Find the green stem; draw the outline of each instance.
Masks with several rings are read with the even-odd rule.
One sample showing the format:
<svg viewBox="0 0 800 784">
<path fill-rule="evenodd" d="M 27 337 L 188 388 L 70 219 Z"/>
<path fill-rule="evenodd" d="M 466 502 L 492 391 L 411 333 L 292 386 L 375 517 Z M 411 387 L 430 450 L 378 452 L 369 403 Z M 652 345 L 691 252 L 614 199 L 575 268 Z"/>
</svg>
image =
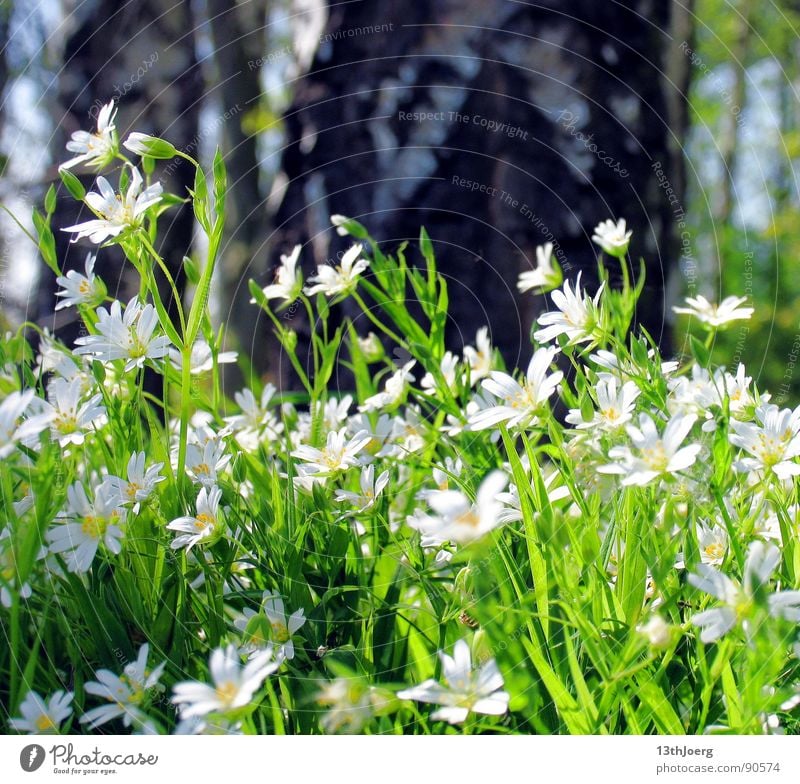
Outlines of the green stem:
<svg viewBox="0 0 800 784">
<path fill-rule="evenodd" d="M 385 334 L 400 345 L 403 348 L 410 353 L 410 349 L 406 341 L 385 325 L 376 317 L 372 313 L 364 301 L 360 296 L 355 289 L 351 294 L 363 312 L 372 323 Z"/>
<path fill-rule="evenodd" d="M 154 248 L 145 232 L 141 232 L 140 236 L 142 243 L 147 250 L 156 261 L 164 274 L 170 287 L 175 303 L 179 319 L 182 335 L 186 337 L 186 324 L 180 295 L 174 280 L 167 267 L 165 262 Z M 159 295 L 155 289 L 152 293 L 154 297 Z"/>
</svg>

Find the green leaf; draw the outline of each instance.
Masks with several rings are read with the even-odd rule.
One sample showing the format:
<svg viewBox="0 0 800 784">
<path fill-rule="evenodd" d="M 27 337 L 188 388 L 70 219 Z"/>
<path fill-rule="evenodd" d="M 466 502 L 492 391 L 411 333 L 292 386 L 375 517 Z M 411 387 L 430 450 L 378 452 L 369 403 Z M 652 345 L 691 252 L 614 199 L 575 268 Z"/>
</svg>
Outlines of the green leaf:
<svg viewBox="0 0 800 784">
<path fill-rule="evenodd" d="M 45 209 L 48 216 L 51 216 L 55 210 L 56 206 L 56 192 L 54 186 L 51 184 L 48 189 L 45 196 L 44 203 Z"/>
<path fill-rule="evenodd" d="M 66 169 L 59 169 L 59 174 L 63 184 L 74 198 L 79 201 L 83 201 L 86 194 L 86 190 L 76 175 Z"/>
<path fill-rule="evenodd" d="M 38 236 L 38 242 L 39 250 L 43 260 L 52 271 L 58 276 L 62 275 L 57 262 L 55 239 L 47 218 L 34 209 L 32 215 L 34 226 Z"/>
</svg>

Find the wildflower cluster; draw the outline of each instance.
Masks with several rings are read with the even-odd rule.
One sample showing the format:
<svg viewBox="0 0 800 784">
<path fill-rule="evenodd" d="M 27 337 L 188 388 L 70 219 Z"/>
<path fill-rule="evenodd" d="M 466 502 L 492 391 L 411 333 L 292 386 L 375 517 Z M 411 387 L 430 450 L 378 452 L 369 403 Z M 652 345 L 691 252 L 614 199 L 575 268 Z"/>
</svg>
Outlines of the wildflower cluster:
<svg viewBox="0 0 800 784">
<path fill-rule="evenodd" d="M 86 330 L 71 346 L 41 332 L 33 349 L 22 332 L 5 336 L 0 357 L 0 447 L 4 510 L 0 544 L 0 615 L 12 653 L 3 662 L 9 730 L 31 733 L 113 730 L 146 733 L 468 732 L 631 733 L 775 732 L 794 725 L 800 679 L 800 595 L 797 480 L 800 470 L 800 408 L 783 410 L 757 389 L 744 367 L 714 368 L 707 351 L 717 331 L 753 312 L 734 296 L 716 306 L 697 296 L 677 311 L 701 322 L 707 341 L 695 340 L 693 356 L 666 361 L 647 336 L 630 329 L 642 281 L 631 282 L 627 254 L 633 235 L 622 220 L 597 225 L 593 238 L 602 252 L 595 285 L 582 275 L 565 283 L 548 245 L 537 250 L 535 268 L 521 273 L 518 289 L 549 293 L 553 309 L 539 316 L 525 372 L 504 366 L 485 326 L 460 351 L 444 345 L 448 293 L 426 231 L 420 233 L 417 262 L 386 254 L 354 219 L 334 215 L 332 225 L 350 244 L 337 266 L 322 264 L 308 277 L 300 245 L 283 255 L 272 283 L 249 282 L 253 306 L 269 320 L 303 391 L 288 393 L 253 375 L 241 389 L 222 390 L 218 366 L 238 358 L 222 348 L 206 307 L 224 227 L 225 167 L 219 154 L 208 182 L 202 167 L 165 140 L 134 133 L 119 145 L 111 103 L 99 113 L 96 131 L 75 133 L 61 171 L 64 187 L 96 216 L 65 230 L 94 246 L 81 272 L 59 268 L 46 215 L 37 219 L 42 254 L 56 275 L 60 310 L 74 307 Z M 157 159 L 187 157 L 197 172 L 190 199 L 209 252 L 202 269 L 189 257 L 197 289 L 187 309 L 156 246 L 159 216 L 181 202 L 153 179 Z M 119 246 L 138 277 L 138 291 L 124 302 L 110 297 L 100 272 L 106 246 Z M 295 303 L 308 315 L 308 357 L 298 355 L 296 335 L 276 311 Z M 70 170 L 80 165 L 101 171 L 120 163 L 118 188 L 101 175 L 87 194 Z M 161 398 L 142 391 L 145 371 L 163 380 Z M 608 262 L 622 265 L 622 290 L 609 287 Z M 349 390 L 332 391 L 339 365 L 353 378 Z M 346 298 L 363 314 L 355 321 L 336 308 Z M 174 294 L 174 318 L 160 295 L 167 288 Z"/>
</svg>

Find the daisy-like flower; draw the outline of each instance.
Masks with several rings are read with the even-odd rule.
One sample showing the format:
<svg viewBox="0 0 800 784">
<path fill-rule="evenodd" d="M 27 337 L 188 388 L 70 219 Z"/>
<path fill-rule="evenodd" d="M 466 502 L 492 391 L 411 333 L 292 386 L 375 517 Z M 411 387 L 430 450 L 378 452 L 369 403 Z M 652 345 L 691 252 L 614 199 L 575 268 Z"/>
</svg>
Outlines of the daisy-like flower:
<svg viewBox="0 0 800 784">
<path fill-rule="evenodd" d="M 31 424 L 49 422 L 51 437 L 59 442 L 62 447 L 70 444 L 81 445 L 84 441 L 88 430 L 105 418 L 106 412 L 100 401 L 102 396 L 98 393 L 85 402 L 80 402 L 83 395 L 83 383 L 81 377 L 75 377 L 70 381 L 60 378 L 54 379 L 48 387 L 48 401 L 37 401 L 40 412 Z"/>
<path fill-rule="evenodd" d="M 633 414 L 636 400 L 640 394 L 640 390 L 634 382 L 628 381 L 620 385 L 618 378 L 610 374 L 600 373 L 595 389 L 595 395 L 597 403 L 597 410 L 590 421 L 584 421 L 581 410 L 572 408 L 566 418 L 567 422 L 575 425 L 577 429 L 599 429 L 611 433 L 631 421 Z"/>
<path fill-rule="evenodd" d="M 165 479 L 160 473 L 164 463 L 156 463 L 145 469 L 146 452 L 142 451 L 131 455 L 127 465 L 127 479 L 114 476 L 109 476 L 106 481 L 112 486 L 123 504 L 133 504 L 133 512 L 138 514 L 141 504 L 147 500 L 154 491 L 157 484 Z"/>
<path fill-rule="evenodd" d="M 128 302 L 123 313 L 121 304 L 117 299 L 112 303 L 110 312 L 103 307 L 97 309 L 97 334 L 77 338 L 75 354 L 88 356 L 94 361 L 108 362 L 120 359 L 126 359 L 125 372 L 129 371 L 136 367 L 142 368 L 146 361 L 160 359 L 167 355 L 170 344 L 169 338 L 164 335 L 156 335 L 155 330 L 159 320 L 153 304 L 142 305 L 138 298 L 134 297 Z"/>
<path fill-rule="evenodd" d="M 674 313 L 685 314 L 695 317 L 709 328 L 718 328 L 732 321 L 750 319 L 754 311 L 753 307 L 741 307 L 746 301 L 745 297 L 728 296 L 719 305 L 709 302 L 702 294 L 695 297 L 687 297 L 685 300 L 689 308 L 673 306 Z"/>
<path fill-rule="evenodd" d="M 489 336 L 488 327 L 484 327 L 479 328 L 476 334 L 475 347 L 471 346 L 465 346 L 464 351 L 464 362 L 469 366 L 470 370 L 469 378 L 471 384 L 475 384 L 480 380 L 487 377 L 490 373 L 492 369 L 492 359 L 493 351 L 491 342 Z"/>
<path fill-rule="evenodd" d="M 360 479 L 360 492 L 355 492 L 337 489 L 335 493 L 335 500 L 340 503 L 345 502 L 356 508 L 359 513 L 371 509 L 389 481 L 389 471 L 385 469 L 376 479 L 374 465 L 370 464 L 362 468 Z"/>
<path fill-rule="evenodd" d="M 211 488 L 217 484 L 218 475 L 228 464 L 233 456 L 225 453 L 225 443 L 217 438 L 212 438 L 201 444 L 193 443 L 187 444 L 186 453 L 186 469 L 195 481 L 207 488 Z"/>
<path fill-rule="evenodd" d="M 86 692 L 106 700 L 109 703 L 87 711 L 80 719 L 80 724 L 87 724 L 92 729 L 120 717 L 125 727 L 133 726 L 140 730 L 151 733 L 155 732 L 151 719 L 147 716 L 142 707 L 152 695 L 167 663 L 163 662 L 151 670 L 147 666 L 150 646 L 146 643 L 141 646 L 136 661 L 127 664 L 119 676 L 106 669 L 96 671 L 95 676 L 98 680 L 87 682 L 84 687 Z"/>
<path fill-rule="evenodd" d="M 354 244 L 342 257 L 340 266 L 324 265 L 318 265 L 316 276 L 311 277 L 308 282 L 317 284 L 304 290 L 308 297 L 320 292 L 329 297 L 349 293 L 356 285 L 358 276 L 369 267 L 369 260 L 359 257 L 363 251 L 361 244 Z"/>
<path fill-rule="evenodd" d="M 455 389 L 457 377 L 458 358 L 452 352 L 447 351 L 442 358 L 440 365 L 440 370 L 445 383 L 451 391 Z M 436 394 L 437 386 L 437 382 L 434 376 L 431 372 L 427 372 L 421 380 L 420 384 L 423 390 L 431 395 Z"/>
<path fill-rule="evenodd" d="M 97 117 L 97 130 L 93 133 L 81 130 L 73 132 L 70 140 L 66 145 L 66 150 L 79 154 L 60 165 L 59 169 L 69 169 L 80 164 L 100 169 L 110 163 L 118 152 L 118 139 L 114 122 L 116 111 L 113 100 L 101 107 Z"/>
<path fill-rule="evenodd" d="M 303 286 L 302 270 L 296 268 L 302 246 L 297 244 L 289 255 L 281 255 L 281 263 L 276 271 L 274 283 L 263 288 L 263 293 L 266 299 L 280 299 L 287 303 L 293 302 L 301 293 Z M 251 299 L 250 303 L 255 303 L 256 299 Z"/>
<path fill-rule="evenodd" d="M 383 391 L 376 394 L 366 399 L 363 405 L 359 407 L 359 411 L 364 412 L 378 411 L 382 409 L 392 407 L 401 401 L 406 391 L 408 384 L 414 381 L 414 375 L 410 372 L 416 363 L 415 359 L 411 360 L 390 376 L 385 383 Z"/>
<path fill-rule="evenodd" d="M 359 464 L 358 455 L 370 441 L 371 437 L 367 431 L 362 430 L 357 433 L 348 441 L 347 436 L 347 428 L 343 428 L 338 431 L 328 433 L 325 448 L 319 449 L 306 445 L 302 445 L 290 454 L 301 462 L 306 474 L 331 475 Z"/>
<path fill-rule="evenodd" d="M 166 527 L 171 530 L 181 532 L 171 543 L 172 550 L 187 547 L 187 552 L 197 544 L 209 544 L 214 542 L 222 535 L 224 528 L 224 521 L 219 507 L 223 491 L 216 487 L 210 488 L 202 487 L 199 492 L 196 503 L 196 512 L 194 516 L 189 515 L 180 517 L 170 522 Z"/>
<path fill-rule="evenodd" d="M 71 703 L 73 699 L 73 693 L 59 690 L 45 700 L 35 691 L 29 691 L 20 705 L 21 717 L 9 718 L 9 726 L 19 732 L 25 732 L 30 735 L 59 733 L 62 723 L 67 720 L 72 713 Z"/>
<path fill-rule="evenodd" d="M 56 292 L 55 297 L 64 297 L 64 299 L 55 306 L 55 311 L 78 305 L 95 305 L 102 301 L 106 294 L 106 289 L 102 282 L 94 273 L 94 268 L 96 256 L 90 253 L 85 259 L 85 275 L 71 269 L 63 276 L 57 277 L 57 284 L 63 287 L 62 290 Z"/>
<path fill-rule="evenodd" d="M 659 435 L 655 422 L 649 414 L 640 413 L 639 428 L 629 424 L 626 429 L 633 443 L 633 449 L 628 446 L 614 446 L 609 452 L 609 457 L 618 462 L 598 467 L 597 472 L 622 476 L 621 484 L 625 486 L 632 485 L 646 485 L 655 479 L 682 471 L 693 465 L 702 447 L 698 444 L 680 447 L 697 419 L 695 415 L 677 415 L 671 418 L 664 431 L 663 436 Z"/>
<path fill-rule="evenodd" d="M 562 290 L 556 290 L 551 293 L 552 299 L 559 311 L 542 314 L 536 321 L 545 328 L 537 331 L 533 338 L 540 343 L 546 343 L 563 334 L 568 338 L 570 345 L 597 340 L 600 324 L 600 315 L 599 302 L 605 283 L 601 284 L 593 299 L 582 294 L 580 284 L 582 272 L 579 272 L 575 284 L 575 288 L 573 292 L 567 280 Z"/>
<path fill-rule="evenodd" d="M 245 707 L 251 703 L 255 694 L 268 676 L 277 670 L 281 662 L 275 661 L 271 650 L 262 651 L 250 658 L 246 665 L 242 666 L 239 655 L 234 645 L 230 644 L 225 649 L 217 648 L 212 652 L 209 663 L 209 668 L 213 685 L 197 682 L 184 682 L 176 684 L 173 690 L 173 702 L 180 705 L 180 714 L 182 719 L 204 716 L 211 713 L 227 713 Z"/>
<path fill-rule="evenodd" d="M 320 690 L 316 699 L 317 703 L 328 708 L 320 720 L 321 728 L 328 734 L 339 733 L 356 734 L 378 713 L 391 704 L 391 696 L 384 691 L 368 684 L 358 677 L 340 677 L 325 684 Z"/>
<path fill-rule="evenodd" d="M 767 403 L 771 396 L 767 393 L 762 394 L 757 398 L 750 388 L 753 379 L 746 375 L 746 370 L 743 364 L 739 363 L 735 376 L 721 369 L 714 374 L 714 381 L 717 393 L 719 397 L 718 405 L 721 405 L 727 396 L 730 413 L 741 419 L 743 414 L 749 410 L 755 410 L 759 405 Z"/>
<path fill-rule="evenodd" d="M 621 259 L 626 255 L 632 234 L 632 231 L 626 231 L 626 221 L 622 218 L 615 224 L 613 220 L 609 219 L 595 226 L 592 240 L 606 253 L 611 256 Z"/>
<path fill-rule="evenodd" d="M 199 339 L 193 344 L 190 357 L 190 374 L 198 375 L 212 371 L 214 364 L 213 355 L 210 345 L 203 339 Z M 217 357 L 217 365 L 235 363 L 239 357 L 236 351 L 218 352 Z M 169 351 L 170 362 L 179 373 L 183 367 L 182 354 L 178 349 L 171 347 Z"/>
<path fill-rule="evenodd" d="M 137 168 L 132 168 L 130 181 L 126 193 L 118 195 L 106 179 L 101 176 L 96 179 L 99 193 L 89 192 L 85 197 L 85 201 L 98 218 L 61 229 L 75 234 L 73 242 L 85 237 L 95 244 L 100 244 L 111 238 L 116 238 L 124 232 L 137 230 L 141 228 L 146 211 L 161 200 L 163 189 L 160 183 L 154 183 L 142 191 L 143 180 Z"/>
<path fill-rule="evenodd" d="M 780 480 L 800 475 L 800 465 L 793 461 L 800 453 L 800 406 L 794 409 L 779 409 L 777 405 L 766 403 L 756 409 L 757 424 L 731 419 L 730 426 L 734 432 L 729 435 L 730 442 L 741 448 L 750 456 L 742 458 L 734 463 L 734 468 L 743 472 L 771 470 Z"/>
<path fill-rule="evenodd" d="M 21 421 L 35 397 L 34 390 L 27 390 L 23 392 L 12 392 L 0 404 L 0 460 L 8 457 L 14 450 L 17 444 L 36 437 L 47 427 L 52 418 L 52 413 L 37 416 Z M 39 400 L 40 405 L 44 402 Z"/>
<path fill-rule="evenodd" d="M 450 541 L 463 545 L 473 542 L 500 525 L 504 506 L 498 496 L 505 489 L 509 478 L 501 471 L 493 471 L 483 481 L 478 489 L 474 504 L 465 494 L 456 490 L 432 491 L 426 495 L 426 500 L 436 516 L 421 516 L 409 518 L 408 522 L 412 527 L 416 527 L 428 536 L 433 536 L 443 542 Z"/>
<path fill-rule="evenodd" d="M 503 421 L 510 427 L 526 427 L 536 423 L 544 405 L 556 390 L 563 377 L 562 371 L 556 371 L 548 375 L 548 371 L 558 351 L 558 348 L 540 348 L 534 354 L 530 362 L 525 379 L 520 383 L 504 372 L 494 371 L 482 383 L 483 388 L 498 400 L 497 404 L 480 409 L 469 418 L 470 429 L 477 431 L 494 427 Z"/>
<path fill-rule="evenodd" d="M 430 679 L 417 686 L 397 692 L 398 698 L 442 705 L 430 717 L 435 720 L 444 720 L 451 724 L 462 724 L 470 712 L 488 715 L 503 715 L 508 711 L 509 694 L 502 690 L 504 682 L 494 659 L 489 659 L 477 669 L 473 669 L 470 648 L 465 639 L 455 642 L 453 657 L 439 651 L 446 686 Z"/>
<path fill-rule="evenodd" d="M 51 528 L 46 535 L 51 553 L 64 555 L 69 572 L 86 573 L 91 566 L 101 543 L 112 554 L 120 554 L 123 535 L 122 525 L 125 521 L 126 511 L 120 504 L 120 499 L 111 483 L 105 482 L 96 489 L 94 499 L 90 501 L 82 484 L 77 481 L 67 489 L 67 508 L 58 516 L 68 521 Z"/>
<path fill-rule="evenodd" d="M 745 563 L 743 580 L 740 584 L 708 564 L 698 564 L 697 573 L 689 574 L 688 581 L 695 587 L 721 601 L 722 605 L 694 615 L 690 621 L 701 630 L 700 638 L 703 643 L 715 642 L 742 621 L 746 626 L 758 604 L 757 592 L 764 588 L 781 560 L 780 550 L 774 545 L 756 541 L 749 546 Z M 778 591 L 767 596 L 766 606 L 770 615 L 795 622 L 800 621 L 800 591 Z"/>
<path fill-rule="evenodd" d="M 240 446 L 249 451 L 255 451 L 262 440 L 273 441 L 278 439 L 284 428 L 283 424 L 269 408 L 270 402 L 277 391 L 274 385 L 268 384 L 263 388 L 259 402 L 248 387 L 234 394 L 235 403 L 239 406 L 241 413 L 226 418 L 227 427 L 225 432 L 232 432 Z"/>
<path fill-rule="evenodd" d="M 274 655 L 276 660 L 280 661 L 293 659 L 295 654 L 292 636 L 305 624 L 306 619 L 302 608 L 287 616 L 283 599 L 278 593 L 272 594 L 265 591 L 262 604 L 264 612 L 269 622 L 271 630 L 270 640 L 274 646 Z"/>
<path fill-rule="evenodd" d="M 712 565 L 721 565 L 724 559 L 728 548 L 729 539 L 725 529 L 719 525 L 707 526 L 699 523 L 697 534 L 701 562 Z"/>
<path fill-rule="evenodd" d="M 535 269 L 526 271 L 519 275 L 517 286 L 520 292 L 526 292 L 534 289 L 547 290 L 558 287 L 564 278 L 558 263 L 553 263 L 552 257 L 554 245 L 549 242 L 542 246 L 537 246 L 536 251 L 537 265 Z"/>
</svg>

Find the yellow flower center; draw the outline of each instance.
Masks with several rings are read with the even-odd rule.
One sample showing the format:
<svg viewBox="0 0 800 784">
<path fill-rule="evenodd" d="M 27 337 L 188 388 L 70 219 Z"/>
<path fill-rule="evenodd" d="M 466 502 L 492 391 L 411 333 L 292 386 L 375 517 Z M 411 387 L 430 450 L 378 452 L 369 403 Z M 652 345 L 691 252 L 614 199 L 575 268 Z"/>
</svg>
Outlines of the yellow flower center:
<svg viewBox="0 0 800 784">
<path fill-rule="evenodd" d="M 709 559 L 720 560 L 724 557 L 725 549 L 723 544 L 719 542 L 715 542 L 708 545 L 704 548 L 704 552 Z"/>
<path fill-rule="evenodd" d="M 60 432 L 66 434 L 74 432 L 78 429 L 78 424 L 76 416 L 72 414 L 62 413 L 56 416 L 54 420 L 54 427 Z"/>
<path fill-rule="evenodd" d="M 286 642 L 290 639 L 290 635 L 287 626 L 283 623 L 276 621 L 271 623 L 272 632 L 274 641 L 282 644 Z"/>
<path fill-rule="evenodd" d="M 214 526 L 215 522 L 215 518 L 205 513 L 199 513 L 196 517 L 194 525 L 198 531 L 203 531 L 210 527 Z"/>
<path fill-rule="evenodd" d="M 45 713 L 40 715 L 35 721 L 34 724 L 39 732 L 46 732 L 56 730 L 56 725 L 51 716 Z"/>
<path fill-rule="evenodd" d="M 105 534 L 108 527 L 109 521 L 102 516 L 88 515 L 83 518 L 81 529 L 85 536 L 97 539 L 102 538 Z"/>
<path fill-rule="evenodd" d="M 642 458 L 646 465 L 652 470 L 661 473 L 665 471 L 669 463 L 664 447 L 663 442 L 659 440 L 655 445 L 649 448 L 642 450 Z"/>
<path fill-rule="evenodd" d="M 456 518 L 454 522 L 459 525 L 463 525 L 477 528 L 480 523 L 480 519 L 475 510 L 471 509 Z"/>
<path fill-rule="evenodd" d="M 236 683 L 232 681 L 227 681 L 217 685 L 215 692 L 220 702 L 225 706 L 229 706 L 236 698 L 238 691 L 238 687 Z"/>
<path fill-rule="evenodd" d="M 134 500 L 137 492 L 142 489 L 138 483 L 132 482 L 128 484 L 126 490 L 126 494 L 130 500 Z"/>
</svg>

